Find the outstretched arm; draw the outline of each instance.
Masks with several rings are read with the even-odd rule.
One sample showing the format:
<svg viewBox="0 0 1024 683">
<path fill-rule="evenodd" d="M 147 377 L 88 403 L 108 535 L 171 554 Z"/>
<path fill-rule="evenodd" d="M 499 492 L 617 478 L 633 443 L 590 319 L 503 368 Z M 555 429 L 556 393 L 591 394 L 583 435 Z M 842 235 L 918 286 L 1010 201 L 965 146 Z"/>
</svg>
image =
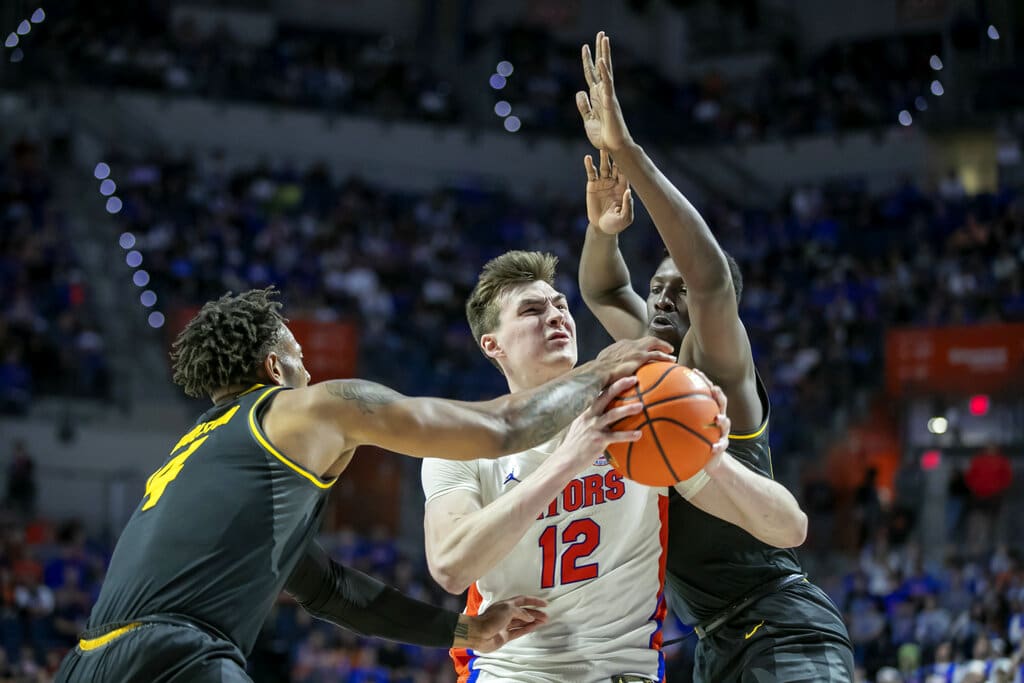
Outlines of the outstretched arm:
<svg viewBox="0 0 1024 683">
<path fill-rule="evenodd" d="M 608 151 L 629 179 L 651 216 L 687 287 L 687 303 L 695 347 L 692 351 L 694 365 L 706 370 L 716 381 L 731 386 L 750 377 L 750 390 L 753 386 L 753 362 L 748 338 L 738 316 L 738 306 L 727 260 L 711 231 L 695 208 L 670 182 L 629 134 L 615 93 L 609 39 L 601 32 L 597 38 L 597 62 L 592 61 L 589 45 L 583 47 L 584 72 L 590 87 L 590 96 L 583 92 L 577 93 L 577 102 L 589 138 L 596 147 Z M 756 403 L 756 390 L 751 394 Z"/>
<path fill-rule="evenodd" d="M 601 390 L 613 380 L 630 376 L 645 362 L 673 360 L 670 345 L 652 338 L 616 342 L 602 351 L 598 358 L 533 390 L 518 392 L 490 401 L 471 403 L 428 397 L 408 397 L 379 384 L 362 380 L 334 380 L 279 394 L 262 421 L 268 437 L 284 454 L 301 454 L 303 466 L 314 474 L 330 478 L 338 475 L 349 460 L 348 456 L 360 445 L 372 445 L 412 456 L 459 460 L 488 459 L 526 450 L 550 439 L 593 403 Z"/>
<path fill-rule="evenodd" d="M 595 167 L 589 155 L 584 158 L 588 179 L 586 190 L 588 226 L 580 263 L 579 280 L 582 297 L 589 308 L 615 340 L 642 337 L 646 328 L 645 302 L 634 290 L 631 284 L 629 272 L 618 246 L 618 234 L 630 225 L 633 219 L 632 195 L 626 178 L 611 161 L 606 151 L 600 150 L 600 168 Z"/>
<path fill-rule="evenodd" d="M 464 647 L 485 651 L 495 650 L 506 642 L 531 632 L 546 621 L 546 616 L 535 608 L 544 606 L 544 600 L 521 597 L 495 604 L 479 616 L 463 615 L 413 599 L 367 575 L 333 561 L 317 542 L 309 544 L 287 583 L 286 591 L 314 616 L 360 634 L 429 647 Z"/>
</svg>

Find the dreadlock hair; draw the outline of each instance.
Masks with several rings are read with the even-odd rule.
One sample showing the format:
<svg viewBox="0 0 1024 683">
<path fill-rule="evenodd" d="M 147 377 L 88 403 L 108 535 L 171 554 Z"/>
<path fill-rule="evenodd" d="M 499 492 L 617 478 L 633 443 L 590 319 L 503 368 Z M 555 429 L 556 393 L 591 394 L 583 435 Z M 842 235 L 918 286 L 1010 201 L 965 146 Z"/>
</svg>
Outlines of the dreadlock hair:
<svg viewBox="0 0 1024 683">
<path fill-rule="evenodd" d="M 743 290 L 743 279 L 739 264 L 735 258 L 723 249 L 722 251 L 727 262 L 735 292 L 737 303 L 740 303 Z M 665 260 L 672 258 L 667 248 L 664 248 L 662 255 L 662 260 L 659 264 Z"/>
<path fill-rule="evenodd" d="M 170 353 L 173 369 L 173 381 L 182 387 L 187 395 L 199 398 L 212 395 L 217 389 L 229 386 L 259 382 L 261 366 L 266 356 L 280 340 L 282 325 L 288 321 L 279 312 L 283 305 L 275 299 L 280 293 L 272 286 L 265 289 L 255 289 L 233 296 L 231 292 L 214 301 L 207 302 L 177 337 Z"/>
</svg>

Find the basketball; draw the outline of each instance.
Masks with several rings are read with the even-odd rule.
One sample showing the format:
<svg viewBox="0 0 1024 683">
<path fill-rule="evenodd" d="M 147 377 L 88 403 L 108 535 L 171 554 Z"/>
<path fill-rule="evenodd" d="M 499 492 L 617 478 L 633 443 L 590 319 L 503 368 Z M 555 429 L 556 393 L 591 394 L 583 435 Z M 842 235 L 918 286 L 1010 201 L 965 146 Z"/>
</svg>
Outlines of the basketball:
<svg viewBox="0 0 1024 683">
<path fill-rule="evenodd" d="M 638 383 L 611 401 L 609 409 L 637 401 L 643 402 L 644 410 L 611 425 L 615 431 L 640 430 L 643 436 L 636 442 L 612 443 L 605 452 L 612 466 L 628 478 L 648 486 L 671 486 L 696 474 L 710 459 L 713 444 L 721 438 L 721 430 L 715 422 L 719 410 L 710 385 L 691 369 L 674 363 L 656 362 L 642 366 L 637 373 Z"/>
</svg>

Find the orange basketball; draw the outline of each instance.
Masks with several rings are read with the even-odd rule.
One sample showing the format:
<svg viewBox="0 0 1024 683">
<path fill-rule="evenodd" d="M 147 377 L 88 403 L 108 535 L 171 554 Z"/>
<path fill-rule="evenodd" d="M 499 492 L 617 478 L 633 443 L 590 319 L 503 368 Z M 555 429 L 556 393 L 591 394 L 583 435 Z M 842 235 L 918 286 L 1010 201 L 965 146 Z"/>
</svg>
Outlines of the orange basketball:
<svg viewBox="0 0 1024 683">
<path fill-rule="evenodd" d="M 612 443 L 605 452 L 614 468 L 628 478 L 649 486 L 669 486 L 694 476 L 710 459 L 712 446 L 721 436 L 721 430 L 714 421 L 719 411 L 709 384 L 687 367 L 667 362 L 654 362 L 641 367 L 637 373 L 638 383 L 612 400 L 610 408 L 640 400 L 644 406 L 644 411 L 614 423 L 612 430 L 642 430 L 642 437 L 636 442 Z"/>
</svg>

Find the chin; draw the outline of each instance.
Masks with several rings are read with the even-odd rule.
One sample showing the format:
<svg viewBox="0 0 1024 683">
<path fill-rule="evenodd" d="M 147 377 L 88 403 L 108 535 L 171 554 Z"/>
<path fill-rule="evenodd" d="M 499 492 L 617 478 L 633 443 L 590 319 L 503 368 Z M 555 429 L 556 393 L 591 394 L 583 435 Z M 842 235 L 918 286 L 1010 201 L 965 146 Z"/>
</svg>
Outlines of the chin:
<svg viewBox="0 0 1024 683">
<path fill-rule="evenodd" d="M 672 345 L 674 354 L 678 356 L 683 336 L 683 332 L 674 328 L 648 328 L 647 334 L 666 342 Z"/>
</svg>

